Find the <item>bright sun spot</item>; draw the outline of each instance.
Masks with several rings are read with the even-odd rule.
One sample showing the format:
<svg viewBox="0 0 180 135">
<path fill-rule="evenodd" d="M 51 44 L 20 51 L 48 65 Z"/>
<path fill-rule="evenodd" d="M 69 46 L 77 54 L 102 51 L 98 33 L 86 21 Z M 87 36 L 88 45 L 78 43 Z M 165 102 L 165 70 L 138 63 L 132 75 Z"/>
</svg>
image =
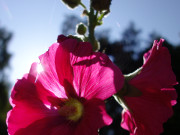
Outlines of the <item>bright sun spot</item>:
<svg viewBox="0 0 180 135">
<path fill-rule="evenodd" d="M 38 64 L 37 69 L 37 73 L 40 74 L 43 70 L 44 72 L 44 70 L 41 64 Z"/>
</svg>

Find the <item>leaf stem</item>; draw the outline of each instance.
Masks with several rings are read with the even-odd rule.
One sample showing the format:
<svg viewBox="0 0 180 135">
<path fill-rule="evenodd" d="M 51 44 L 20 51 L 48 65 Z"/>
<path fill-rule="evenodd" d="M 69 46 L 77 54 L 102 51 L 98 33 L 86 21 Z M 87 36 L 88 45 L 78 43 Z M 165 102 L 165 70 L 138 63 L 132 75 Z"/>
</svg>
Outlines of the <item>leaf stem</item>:
<svg viewBox="0 0 180 135">
<path fill-rule="evenodd" d="M 81 2 L 80 1 L 80 5 L 86 10 L 87 10 L 86 6 Z"/>
</svg>

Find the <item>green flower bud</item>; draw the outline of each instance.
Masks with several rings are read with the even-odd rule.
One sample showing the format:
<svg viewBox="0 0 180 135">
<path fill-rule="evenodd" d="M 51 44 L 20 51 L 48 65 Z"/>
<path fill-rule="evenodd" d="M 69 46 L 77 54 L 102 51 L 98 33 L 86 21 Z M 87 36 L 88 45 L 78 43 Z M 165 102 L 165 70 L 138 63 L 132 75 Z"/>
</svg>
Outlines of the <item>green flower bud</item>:
<svg viewBox="0 0 180 135">
<path fill-rule="evenodd" d="M 83 23 L 79 23 L 78 25 L 77 23 L 76 30 L 77 34 L 84 35 L 86 33 L 87 29 L 87 28 Z"/>
<path fill-rule="evenodd" d="M 64 3 L 65 4 L 69 7 L 71 8 L 75 8 L 76 7 L 80 4 L 81 0 L 62 0 Z"/>
<path fill-rule="evenodd" d="M 84 10 L 82 14 L 84 16 L 88 16 L 88 14 L 89 14 L 87 10 Z"/>
<path fill-rule="evenodd" d="M 110 4 L 111 4 L 111 0 L 91 0 L 91 4 L 94 9 L 98 11 L 109 10 Z"/>
</svg>

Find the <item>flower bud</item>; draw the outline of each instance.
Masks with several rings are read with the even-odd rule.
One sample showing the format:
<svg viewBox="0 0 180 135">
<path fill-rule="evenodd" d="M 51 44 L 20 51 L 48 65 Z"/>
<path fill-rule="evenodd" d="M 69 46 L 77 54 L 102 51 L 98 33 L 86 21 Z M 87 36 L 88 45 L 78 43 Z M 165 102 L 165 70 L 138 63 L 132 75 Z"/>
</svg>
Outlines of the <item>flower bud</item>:
<svg viewBox="0 0 180 135">
<path fill-rule="evenodd" d="M 109 10 L 110 4 L 111 4 L 111 0 L 91 0 L 91 4 L 94 9 L 98 11 Z"/>
<path fill-rule="evenodd" d="M 88 14 L 89 14 L 87 10 L 84 10 L 82 14 L 82 16 L 88 16 Z"/>
<path fill-rule="evenodd" d="M 71 8 L 75 8 L 76 7 L 80 4 L 81 0 L 62 0 L 67 6 Z"/>
<path fill-rule="evenodd" d="M 78 25 L 77 23 L 76 30 L 77 34 L 84 35 L 86 33 L 87 29 L 87 28 L 83 23 L 79 23 Z"/>
</svg>

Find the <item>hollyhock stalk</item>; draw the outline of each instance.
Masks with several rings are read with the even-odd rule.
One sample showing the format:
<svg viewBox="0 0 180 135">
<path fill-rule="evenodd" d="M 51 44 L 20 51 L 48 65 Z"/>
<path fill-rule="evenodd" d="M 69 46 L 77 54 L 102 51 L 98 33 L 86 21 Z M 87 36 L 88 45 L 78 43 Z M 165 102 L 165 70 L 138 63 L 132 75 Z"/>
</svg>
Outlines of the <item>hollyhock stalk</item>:
<svg viewBox="0 0 180 135">
<path fill-rule="evenodd" d="M 93 52 L 90 43 L 86 42 L 79 42 L 75 39 L 67 38 L 61 34 L 58 39 L 58 43 L 53 44 L 48 51 L 40 56 L 40 64 L 34 62 L 32 65 L 29 73 L 25 74 L 23 78 L 17 81 L 11 93 L 10 102 L 13 108 L 9 112 L 7 116 L 8 133 L 11 135 L 41 135 L 39 134 L 48 135 L 98 135 L 98 129 L 106 125 L 111 124 L 112 118 L 106 113 L 104 101 L 106 99 L 121 89 L 124 82 L 123 76 L 121 72 L 109 59 L 107 55 L 97 52 Z M 37 72 L 39 64 L 44 69 L 41 72 Z"/>
</svg>

